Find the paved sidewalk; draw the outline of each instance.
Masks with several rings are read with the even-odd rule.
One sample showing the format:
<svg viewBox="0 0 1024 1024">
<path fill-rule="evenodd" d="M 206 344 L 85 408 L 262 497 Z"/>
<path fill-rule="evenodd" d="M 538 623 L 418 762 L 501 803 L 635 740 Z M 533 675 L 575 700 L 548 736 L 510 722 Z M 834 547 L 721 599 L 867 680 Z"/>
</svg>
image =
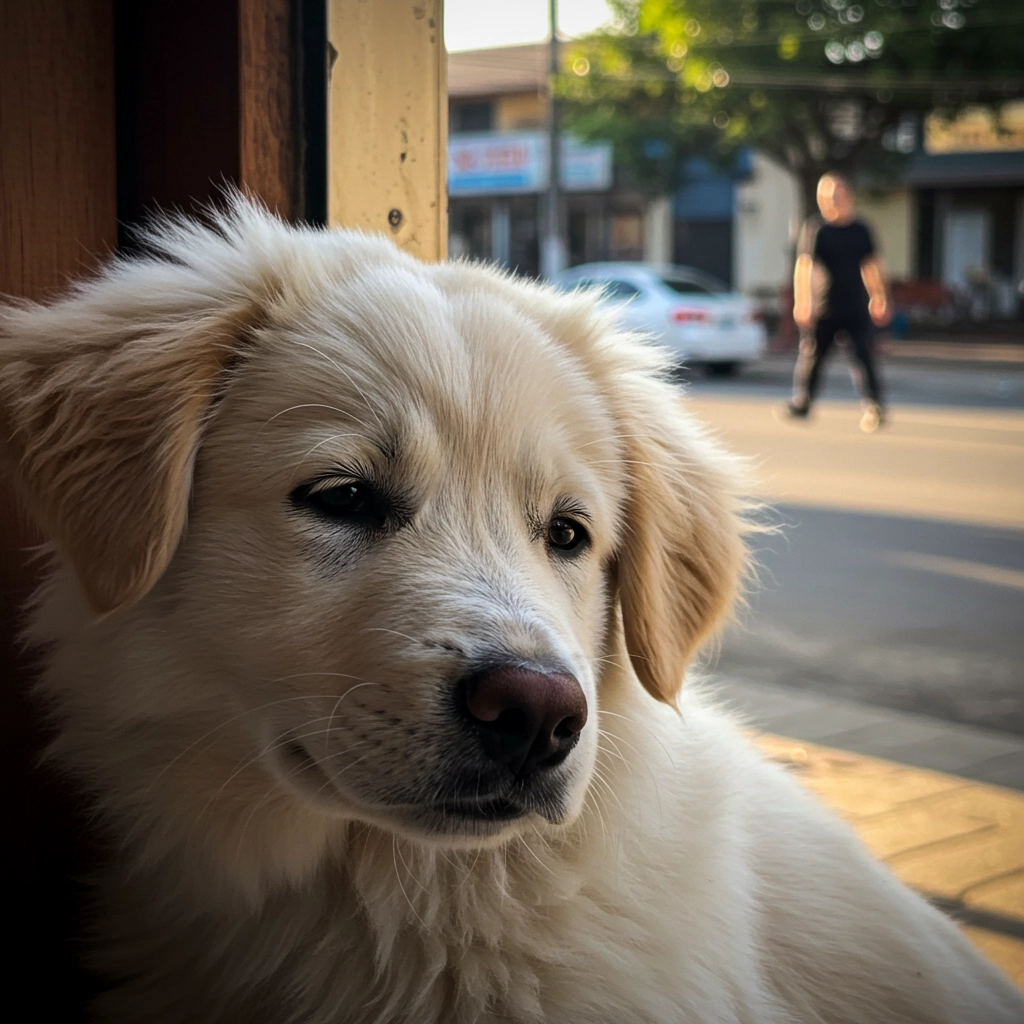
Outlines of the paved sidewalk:
<svg viewBox="0 0 1024 1024">
<path fill-rule="evenodd" d="M 1024 737 L 823 695 L 807 690 L 752 681 L 714 673 L 707 685 L 725 704 L 739 712 L 745 720 L 758 729 L 853 752 L 1024 791 Z M 1024 828 L 1019 839 L 1024 854 Z"/>
<path fill-rule="evenodd" d="M 974 944 L 1024 988 L 1024 793 L 779 736 L 762 734 L 756 740 L 770 756 L 793 767 L 804 782 L 856 829 L 869 847 L 902 879 L 959 920 Z"/>
<path fill-rule="evenodd" d="M 870 437 L 859 430 L 860 406 L 856 401 L 822 401 L 816 405 L 810 420 L 793 422 L 778 419 L 780 400 L 764 396 L 749 397 L 705 392 L 690 394 L 689 407 L 733 451 L 750 458 L 753 494 L 771 503 L 786 503 L 853 512 L 863 512 L 1024 530 L 1024 411 L 1012 409 L 957 409 L 946 407 L 906 406 L 895 408 L 886 427 Z"/>
</svg>

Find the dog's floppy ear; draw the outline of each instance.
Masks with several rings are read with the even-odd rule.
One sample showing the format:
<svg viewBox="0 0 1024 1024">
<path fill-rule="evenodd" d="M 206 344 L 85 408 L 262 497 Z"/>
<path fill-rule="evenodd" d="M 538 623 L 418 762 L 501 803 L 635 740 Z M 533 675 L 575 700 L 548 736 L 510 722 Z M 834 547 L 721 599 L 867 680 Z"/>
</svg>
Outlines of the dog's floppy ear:
<svg viewBox="0 0 1024 1024">
<path fill-rule="evenodd" d="M 164 572 L 185 527 L 194 459 L 205 418 L 246 333 L 259 313 L 254 301 L 236 289 L 226 295 L 214 282 L 172 259 L 151 258 L 114 265 L 96 280 L 82 285 L 68 298 L 49 306 L 25 304 L 0 307 L 0 458 L 29 510 L 75 571 L 94 611 L 105 614 L 140 599 Z M 216 233 L 195 227 L 193 243 L 198 245 Z"/>
<path fill-rule="evenodd" d="M 626 647 L 639 680 L 656 699 L 674 705 L 692 656 L 725 617 L 735 600 L 748 555 L 742 535 L 754 527 L 743 518 L 740 461 L 722 451 L 685 409 L 683 395 L 667 374 L 672 362 L 670 354 L 622 331 L 616 310 L 601 306 L 591 291 L 568 294 L 481 272 L 479 281 L 549 333 L 580 361 L 606 398 L 617 424 L 628 491 L 616 572 Z"/>
<path fill-rule="evenodd" d="M 622 415 L 625 422 L 623 437 L 629 493 L 618 567 L 618 581 L 625 640 L 635 671 L 646 689 L 657 699 L 674 705 L 690 658 L 732 607 L 745 561 L 744 529 L 733 461 L 715 446 L 684 410 L 682 396 L 672 383 L 629 373 Z"/>
</svg>

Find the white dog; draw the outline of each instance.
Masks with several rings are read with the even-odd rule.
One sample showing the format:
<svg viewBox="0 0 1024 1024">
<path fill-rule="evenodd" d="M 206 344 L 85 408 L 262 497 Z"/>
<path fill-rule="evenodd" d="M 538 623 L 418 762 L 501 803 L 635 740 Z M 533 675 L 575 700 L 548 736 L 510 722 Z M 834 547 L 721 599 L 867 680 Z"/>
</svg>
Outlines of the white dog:
<svg viewBox="0 0 1024 1024">
<path fill-rule="evenodd" d="M 904 887 L 782 769 L 764 760 L 724 714 L 682 684 L 688 660 L 729 608 L 745 556 L 733 465 L 689 418 L 655 351 L 619 331 L 587 294 L 564 295 L 468 264 L 422 265 L 378 237 L 291 228 L 239 198 L 213 227 L 174 221 L 151 232 L 149 257 L 117 263 L 54 306 L 12 305 L 0 312 L 0 441 L 8 469 L 57 551 L 57 568 L 34 613 L 31 637 L 49 651 L 42 687 L 61 728 L 53 753 L 91 793 L 113 849 L 99 887 L 93 966 L 110 984 L 94 1008 L 99 1021 L 162 1024 L 428 1022 L 1022 1022 L 1024 999 L 938 911 Z"/>
</svg>

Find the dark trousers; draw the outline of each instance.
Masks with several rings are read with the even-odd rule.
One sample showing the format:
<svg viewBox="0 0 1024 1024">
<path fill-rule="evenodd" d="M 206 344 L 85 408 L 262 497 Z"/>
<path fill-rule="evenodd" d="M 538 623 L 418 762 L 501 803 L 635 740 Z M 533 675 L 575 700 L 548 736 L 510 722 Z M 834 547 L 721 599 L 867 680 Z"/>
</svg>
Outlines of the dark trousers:
<svg viewBox="0 0 1024 1024">
<path fill-rule="evenodd" d="M 882 405 L 882 390 L 875 359 L 873 327 L 869 318 L 842 318 L 827 316 L 817 323 L 812 333 L 807 333 L 801 338 L 794 378 L 794 405 L 807 408 L 811 405 L 818 392 L 822 369 L 840 331 L 847 333 L 857 383 L 864 398 L 878 405 Z"/>
</svg>

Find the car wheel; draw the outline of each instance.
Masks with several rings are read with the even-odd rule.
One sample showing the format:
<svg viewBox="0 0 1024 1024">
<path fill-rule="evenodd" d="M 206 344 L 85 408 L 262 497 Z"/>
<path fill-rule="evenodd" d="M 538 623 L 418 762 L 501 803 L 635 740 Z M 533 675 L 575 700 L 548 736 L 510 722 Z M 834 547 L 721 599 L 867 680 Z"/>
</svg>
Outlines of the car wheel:
<svg viewBox="0 0 1024 1024">
<path fill-rule="evenodd" d="M 740 365 L 739 361 L 716 361 L 707 363 L 707 371 L 709 376 L 719 378 L 723 378 L 735 376 L 738 372 Z"/>
</svg>

